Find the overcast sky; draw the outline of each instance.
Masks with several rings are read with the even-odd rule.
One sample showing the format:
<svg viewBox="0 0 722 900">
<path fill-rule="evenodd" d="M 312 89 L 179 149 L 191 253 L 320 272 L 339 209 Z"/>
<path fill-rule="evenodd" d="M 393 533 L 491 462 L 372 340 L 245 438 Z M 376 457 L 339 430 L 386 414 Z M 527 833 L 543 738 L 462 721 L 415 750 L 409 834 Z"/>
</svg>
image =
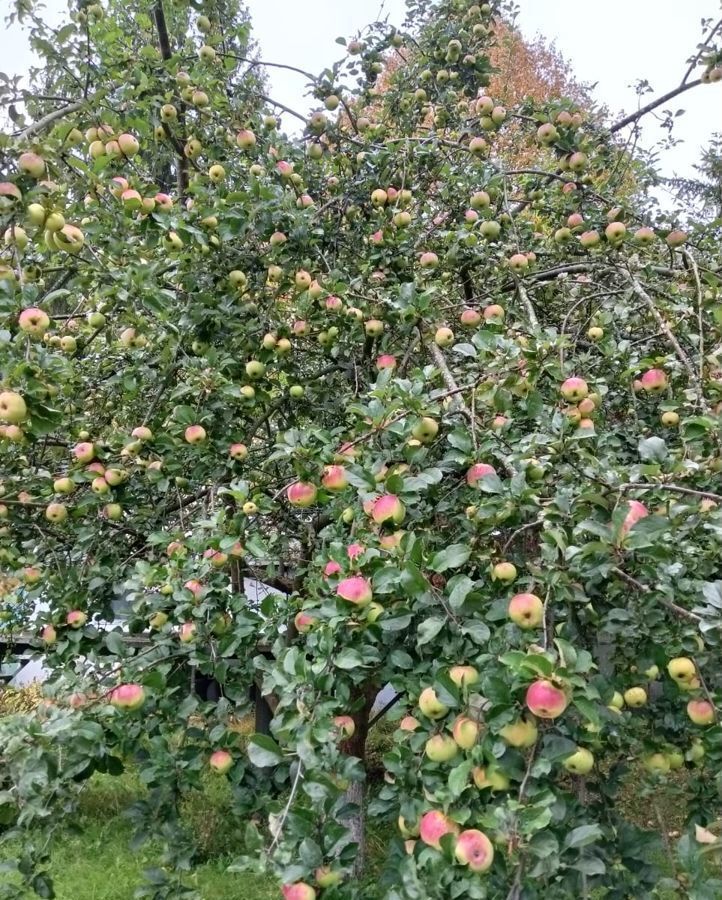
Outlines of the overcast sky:
<svg viewBox="0 0 722 900">
<path fill-rule="evenodd" d="M 685 69 L 685 59 L 694 51 L 701 32 L 700 19 L 720 15 L 721 0 L 607 0 L 599 5 L 576 0 L 521 0 L 520 28 L 528 38 L 540 33 L 554 43 L 570 64 L 578 80 L 595 84 L 595 97 L 614 111 L 635 109 L 637 101 L 632 85 L 641 77 L 649 81 L 657 95 L 677 86 Z M 341 49 L 334 41 L 337 36 L 350 36 L 381 13 L 398 26 L 404 20 L 405 0 L 295 0 L 246 0 L 253 19 L 254 34 L 264 59 L 296 65 L 311 72 L 319 71 L 341 55 Z M 671 108 L 687 110 L 676 132 L 685 142 L 662 155 L 664 174 L 690 174 L 701 150 L 715 131 L 722 131 L 722 84 L 697 88 L 672 102 Z M 303 79 L 292 73 L 270 69 L 273 98 L 302 112 L 307 108 Z M 1 38 L 0 65 L 5 72 L 18 73 L 25 71 L 31 59 L 26 43 L 14 32 Z M 644 131 L 644 144 L 651 147 L 660 137 L 659 131 L 650 124 Z M 46 6 L 55 14 L 64 7 L 62 0 L 46 0 Z M 0 0 L 0 11 L 9 1 Z"/>
</svg>

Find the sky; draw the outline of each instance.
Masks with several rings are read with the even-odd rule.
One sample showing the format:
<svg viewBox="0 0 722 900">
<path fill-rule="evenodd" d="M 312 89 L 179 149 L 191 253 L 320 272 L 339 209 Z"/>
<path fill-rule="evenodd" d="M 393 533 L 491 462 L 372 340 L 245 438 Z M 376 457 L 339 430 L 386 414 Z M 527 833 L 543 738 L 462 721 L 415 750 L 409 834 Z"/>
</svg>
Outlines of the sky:
<svg viewBox="0 0 722 900">
<path fill-rule="evenodd" d="M 677 86 L 686 68 L 685 60 L 694 52 L 701 33 L 700 21 L 704 17 L 720 17 L 721 0 L 610 0 L 594 5 L 578 0 L 521 0 L 518 23 L 527 38 L 541 34 L 563 54 L 579 81 L 595 84 L 594 97 L 614 111 L 636 109 L 637 99 L 632 84 L 644 77 L 654 89 L 653 97 Z M 351 37 L 368 22 L 387 16 L 390 23 L 399 26 L 404 18 L 405 0 L 246 0 L 262 59 L 294 65 L 315 73 L 339 58 L 343 50 L 334 41 L 339 36 Z M 692 175 L 701 150 L 715 131 L 722 132 L 722 83 L 697 88 L 672 101 L 671 108 L 687 110 L 675 132 L 684 142 L 660 154 L 663 174 Z M 269 69 L 272 98 L 304 113 L 308 106 L 303 78 L 288 71 Z M 8 73 L 25 72 L 32 59 L 25 40 L 14 30 L 2 39 L 1 68 Z M 650 148 L 663 136 L 650 118 L 643 132 L 643 146 Z M 62 0 L 46 0 L 47 9 L 54 15 L 65 6 Z M 9 4 L 9 0 L 0 0 L 0 11 Z"/>
</svg>

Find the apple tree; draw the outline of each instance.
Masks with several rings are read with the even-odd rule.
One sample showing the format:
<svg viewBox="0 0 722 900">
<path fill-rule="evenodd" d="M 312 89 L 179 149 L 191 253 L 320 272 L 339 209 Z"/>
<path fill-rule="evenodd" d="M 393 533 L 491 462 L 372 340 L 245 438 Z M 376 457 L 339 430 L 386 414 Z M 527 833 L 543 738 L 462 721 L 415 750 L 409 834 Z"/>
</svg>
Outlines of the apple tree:
<svg viewBox="0 0 722 900">
<path fill-rule="evenodd" d="M 149 791 L 131 810 L 139 841 L 153 836 L 164 849 L 138 897 L 193 897 L 194 841 L 178 813 L 182 799 L 214 777 L 228 778 L 245 851 L 232 868 L 271 872 L 288 900 L 361 897 L 426 898 L 648 897 L 667 886 L 697 897 L 720 896 L 722 881 L 714 869 L 722 739 L 719 712 L 722 361 L 718 223 L 702 226 L 657 207 L 649 191 L 656 175 L 629 151 L 626 137 L 644 117 L 685 91 L 720 79 L 719 24 L 711 23 L 678 88 L 615 124 L 561 96 L 505 109 L 489 92 L 491 50 L 511 4 L 410 0 L 403 30 L 379 22 L 346 42 L 341 61 L 308 80 L 314 108 L 303 114 L 274 101 L 243 10 L 234 0 L 77 3 L 60 27 L 23 0 L 16 5 L 42 63 L 27 88 L 6 76 L 0 86 L 8 121 L 0 146 L 0 211 L 5 242 L 0 273 L 0 497 L 4 646 L 30 637 L 51 673 L 40 709 L 0 720 L 0 824 L 14 851 L 0 897 L 52 896 L 47 849 L 91 774 L 134 768 Z M 626 778 L 635 778 L 651 804 L 671 770 L 682 770 L 691 822 L 675 847 L 626 820 L 616 801 Z M 380 726 L 389 734 L 382 781 L 366 778 L 366 740 Z M 504 149 L 509 131 L 536 146 L 534 167 L 514 167 Z M 268 709 L 271 724 L 245 739 L 235 726 L 255 705 Z M 386 834 L 383 859 L 366 859 L 364 834 L 371 824 Z M 111 625 L 120 600 L 132 611 L 124 627 Z M 247 588 L 253 578 L 273 589 L 259 601 Z M 382 710 L 371 711 L 385 685 L 394 691 Z"/>
</svg>

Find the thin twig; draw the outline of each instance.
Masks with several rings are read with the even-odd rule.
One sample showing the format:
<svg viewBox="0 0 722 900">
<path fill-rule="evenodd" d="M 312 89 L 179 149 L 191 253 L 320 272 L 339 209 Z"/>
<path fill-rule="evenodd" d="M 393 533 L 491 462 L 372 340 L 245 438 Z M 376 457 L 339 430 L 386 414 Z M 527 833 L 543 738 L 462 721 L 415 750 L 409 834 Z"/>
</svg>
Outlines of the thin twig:
<svg viewBox="0 0 722 900">
<path fill-rule="evenodd" d="M 661 605 L 673 612 L 678 616 L 698 623 L 702 621 L 701 617 L 690 611 L 660 596 L 655 597 Z M 649 586 L 645 585 L 618 567 L 612 567 L 611 571 L 645 595 L 653 594 L 653 590 Z"/>
</svg>

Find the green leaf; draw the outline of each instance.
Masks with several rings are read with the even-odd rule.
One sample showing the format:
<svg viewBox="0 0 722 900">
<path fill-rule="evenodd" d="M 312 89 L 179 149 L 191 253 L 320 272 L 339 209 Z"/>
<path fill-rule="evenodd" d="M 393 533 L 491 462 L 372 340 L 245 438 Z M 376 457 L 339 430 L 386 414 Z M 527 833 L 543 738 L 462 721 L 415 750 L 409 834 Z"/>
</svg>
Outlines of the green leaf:
<svg viewBox="0 0 722 900">
<path fill-rule="evenodd" d="M 436 637 L 442 629 L 446 623 L 446 618 L 439 616 L 433 616 L 423 621 L 419 626 L 417 630 L 418 637 L 417 640 L 417 646 L 421 646 L 428 643 Z"/>
<path fill-rule="evenodd" d="M 663 462 L 667 456 L 667 444 L 661 437 L 654 436 L 640 440 L 638 447 L 638 451 L 640 458 L 646 461 Z"/>
<path fill-rule="evenodd" d="M 338 668 L 346 670 L 350 670 L 364 666 L 363 658 L 359 652 L 352 648 L 346 648 L 334 657 L 334 665 Z"/>
<path fill-rule="evenodd" d="M 583 847 L 600 840 L 603 836 L 602 830 L 599 824 L 595 824 L 583 825 L 573 829 L 565 838 L 563 848 L 566 849 L 571 849 Z"/>
<path fill-rule="evenodd" d="M 248 756 L 252 764 L 260 768 L 275 766 L 282 761 L 282 753 L 280 748 L 276 742 L 269 736 L 261 734 L 254 734 L 249 737 L 247 749 Z"/>
<path fill-rule="evenodd" d="M 458 797 L 465 789 L 469 783 L 469 777 L 473 764 L 471 760 L 467 760 L 462 763 L 454 767 L 449 774 L 448 781 L 448 787 L 453 796 Z"/>
<path fill-rule="evenodd" d="M 453 544 L 443 550 L 436 553 L 430 564 L 430 568 L 436 572 L 441 572 L 464 565 L 469 560 L 471 553 L 470 548 L 463 544 Z"/>
</svg>

